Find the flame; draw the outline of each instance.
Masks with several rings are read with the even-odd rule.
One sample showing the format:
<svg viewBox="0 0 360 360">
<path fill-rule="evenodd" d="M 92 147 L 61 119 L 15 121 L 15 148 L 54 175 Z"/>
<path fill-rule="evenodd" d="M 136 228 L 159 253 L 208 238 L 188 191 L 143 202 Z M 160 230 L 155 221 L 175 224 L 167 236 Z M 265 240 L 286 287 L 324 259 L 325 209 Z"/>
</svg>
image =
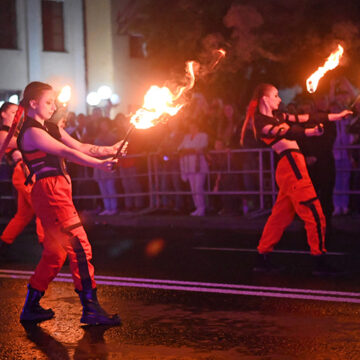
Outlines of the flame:
<svg viewBox="0 0 360 360">
<path fill-rule="evenodd" d="M 173 116 L 185 105 L 185 102 L 180 102 L 178 101 L 182 95 L 193 87 L 195 83 L 195 78 L 194 69 L 195 61 L 186 62 L 187 68 L 187 86 L 178 87 L 175 93 L 172 93 L 169 88 L 165 87 L 151 86 L 147 93 L 145 94 L 143 106 L 131 117 L 130 122 L 136 129 L 147 129 L 159 123 L 165 114 Z"/>
<path fill-rule="evenodd" d="M 63 106 L 66 106 L 66 103 L 70 100 L 71 96 L 71 87 L 68 85 L 67 85 L 63 87 L 59 94 L 57 98 L 59 102 L 63 104 Z"/>
<path fill-rule="evenodd" d="M 330 70 L 332 70 L 337 67 L 342 56 L 344 51 L 343 47 L 339 44 L 337 50 L 330 55 L 323 66 L 318 68 L 307 80 L 306 83 L 308 92 L 312 93 L 316 91 L 318 84 L 319 80 Z"/>
<path fill-rule="evenodd" d="M 213 70 L 220 61 L 221 60 L 226 56 L 226 51 L 223 49 L 219 49 L 215 50 L 217 56 L 216 57 L 212 64 L 210 65 L 209 69 L 212 70 Z"/>
</svg>

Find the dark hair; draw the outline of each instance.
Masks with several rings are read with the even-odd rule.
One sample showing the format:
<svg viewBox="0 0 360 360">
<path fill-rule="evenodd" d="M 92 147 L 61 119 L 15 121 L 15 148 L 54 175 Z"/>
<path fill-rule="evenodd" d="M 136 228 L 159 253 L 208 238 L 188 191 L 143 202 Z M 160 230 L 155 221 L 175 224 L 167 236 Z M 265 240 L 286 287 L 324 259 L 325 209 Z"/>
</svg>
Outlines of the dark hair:
<svg viewBox="0 0 360 360">
<path fill-rule="evenodd" d="M 13 105 L 17 106 L 18 105 L 10 102 L 5 101 L 7 102 L 4 102 L 0 108 L 0 120 L 2 120 L 2 118 L 1 113 L 7 111 L 9 107 Z"/>
<path fill-rule="evenodd" d="M 243 147 L 246 129 L 250 120 L 252 123 L 252 127 L 255 137 L 256 135 L 256 131 L 254 122 L 254 118 L 257 108 L 258 110 L 259 100 L 265 95 L 266 95 L 269 90 L 269 89 L 274 88 L 274 86 L 270 84 L 266 83 L 260 83 L 255 89 L 251 100 L 247 108 L 246 116 L 242 127 L 240 139 L 240 143 Z"/>
</svg>

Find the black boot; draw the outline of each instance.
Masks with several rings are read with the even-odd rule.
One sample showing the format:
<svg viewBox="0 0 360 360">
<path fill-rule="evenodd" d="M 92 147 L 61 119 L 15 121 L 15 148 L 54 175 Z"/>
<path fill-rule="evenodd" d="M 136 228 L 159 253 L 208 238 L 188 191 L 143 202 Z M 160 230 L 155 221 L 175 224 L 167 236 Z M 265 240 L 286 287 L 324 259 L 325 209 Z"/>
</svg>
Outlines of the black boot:
<svg viewBox="0 0 360 360">
<path fill-rule="evenodd" d="M 284 267 L 278 266 L 272 263 L 270 257 L 270 253 L 266 253 L 264 254 L 258 254 L 257 263 L 255 267 L 253 269 L 254 272 L 280 272 L 284 270 Z"/>
<path fill-rule="evenodd" d="M 20 316 L 20 322 L 24 321 L 39 322 L 51 319 L 55 315 L 52 309 L 44 309 L 39 303 L 40 299 L 43 297 L 44 293 L 31 287 L 32 286 L 28 285 L 28 290 L 27 295 L 24 306 L 22 312 Z"/>
<path fill-rule="evenodd" d="M 312 275 L 317 276 L 339 276 L 344 275 L 347 273 L 345 272 L 340 270 L 330 265 L 327 261 L 326 255 L 325 254 L 317 256 L 313 256 L 314 260 L 314 264 L 312 272 Z"/>
<path fill-rule="evenodd" d="M 1 258 L 5 258 L 7 253 L 10 246 L 11 245 L 7 243 L 0 239 L 0 256 Z"/>
<path fill-rule="evenodd" d="M 79 295 L 83 308 L 82 316 L 80 321 L 85 324 L 92 325 L 108 325 L 113 326 L 120 325 L 121 321 L 117 314 L 110 315 L 103 310 L 98 301 L 96 292 L 97 290 L 95 287 L 95 289 L 79 291 L 80 290 L 75 290 Z"/>
</svg>

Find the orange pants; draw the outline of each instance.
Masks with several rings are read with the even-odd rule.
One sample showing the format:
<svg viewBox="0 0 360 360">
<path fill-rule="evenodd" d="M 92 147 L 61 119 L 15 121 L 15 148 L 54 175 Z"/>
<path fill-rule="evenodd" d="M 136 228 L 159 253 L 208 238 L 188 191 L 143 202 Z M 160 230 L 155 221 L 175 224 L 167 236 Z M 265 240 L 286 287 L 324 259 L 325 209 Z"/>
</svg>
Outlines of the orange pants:
<svg viewBox="0 0 360 360">
<path fill-rule="evenodd" d="M 279 161 L 276 171 L 276 181 L 279 187 L 279 192 L 271 214 L 267 221 L 264 229 L 257 249 L 261 254 L 271 252 L 276 244 L 279 242 L 285 229 L 292 221 L 296 213 L 304 222 L 307 235 L 307 239 L 310 249 L 312 255 L 320 255 L 326 251 L 325 246 L 325 232 L 326 224 L 324 215 L 319 201 L 307 171 L 304 157 L 300 152 L 292 151 L 286 151 Z"/>
<path fill-rule="evenodd" d="M 40 291 L 45 291 L 49 284 L 58 273 L 63 265 L 67 256 L 69 256 L 70 267 L 74 283 L 77 290 L 89 289 L 97 287 L 94 280 L 94 268 L 90 261 L 92 257 L 92 250 L 86 234 L 72 200 L 72 194 L 70 177 L 59 176 L 47 177 L 36 181 L 31 194 L 35 212 L 40 219 L 44 228 L 45 236 L 43 244 L 44 247 L 41 259 L 35 270 L 34 274 L 30 280 L 30 285 L 34 288 Z"/>
<path fill-rule="evenodd" d="M 35 215 L 32 204 L 31 197 L 31 193 L 32 185 L 24 186 L 25 178 L 24 172 L 22 166 L 22 161 L 20 161 L 15 166 L 12 178 L 12 182 L 18 193 L 17 198 L 17 211 L 4 230 L 0 238 L 8 244 L 12 244 L 16 238 L 24 229 L 29 223 Z M 39 242 L 42 243 L 44 239 L 44 232 L 39 218 L 36 218 L 36 229 L 38 237 Z"/>
</svg>

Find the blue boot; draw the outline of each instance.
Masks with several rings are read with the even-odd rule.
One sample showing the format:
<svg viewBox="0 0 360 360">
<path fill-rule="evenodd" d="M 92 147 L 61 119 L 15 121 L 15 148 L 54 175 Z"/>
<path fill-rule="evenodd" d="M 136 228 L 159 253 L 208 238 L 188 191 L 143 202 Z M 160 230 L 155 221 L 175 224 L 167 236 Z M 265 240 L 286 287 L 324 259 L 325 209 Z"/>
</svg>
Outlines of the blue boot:
<svg viewBox="0 0 360 360">
<path fill-rule="evenodd" d="M 92 325 L 102 325 L 117 326 L 121 324 L 121 321 L 117 314 L 108 314 L 100 305 L 97 298 L 97 288 L 93 289 L 87 290 L 78 291 L 80 290 L 75 290 L 79 295 L 83 308 L 82 316 L 80 321 L 85 324 Z"/>
<path fill-rule="evenodd" d="M 55 314 L 52 309 L 44 309 L 39 303 L 40 299 L 43 297 L 44 293 L 31 287 L 32 286 L 28 285 L 28 290 L 27 295 L 24 306 L 22 312 L 20 316 L 20 321 L 23 322 L 23 321 L 38 322 L 44 321 L 53 318 Z"/>
</svg>

